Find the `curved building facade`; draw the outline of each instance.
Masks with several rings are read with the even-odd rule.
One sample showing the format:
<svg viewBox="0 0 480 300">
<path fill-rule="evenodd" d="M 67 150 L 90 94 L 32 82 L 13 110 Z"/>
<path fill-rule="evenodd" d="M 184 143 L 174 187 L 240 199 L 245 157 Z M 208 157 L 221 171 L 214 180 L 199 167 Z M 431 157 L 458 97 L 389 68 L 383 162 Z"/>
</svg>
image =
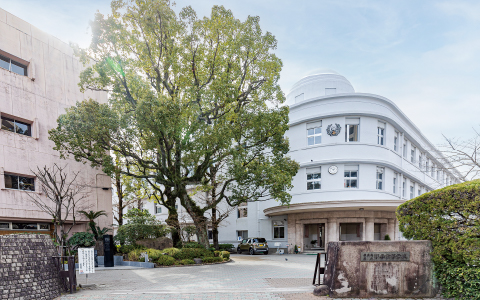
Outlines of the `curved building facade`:
<svg viewBox="0 0 480 300">
<path fill-rule="evenodd" d="M 302 251 L 323 250 L 329 241 L 350 240 L 382 240 L 388 237 L 393 240 L 402 239 L 395 215 L 396 208 L 405 201 L 432 190 L 459 182 L 459 173 L 446 164 L 441 155 L 420 131 L 392 101 L 384 97 L 372 94 L 357 93 L 346 78 L 336 73 L 332 72 L 304 77 L 294 85 L 287 97 L 287 103 L 290 107 L 290 128 L 286 133 L 290 142 L 290 156 L 300 164 L 300 169 L 293 182 L 292 197 L 290 206 L 280 206 L 274 201 L 250 203 L 244 207 L 239 207 L 235 217 L 230 217 L 220 232 L 220 242 L 233 242 L 232 237 L 261 236 L 268 239 L 270 247 L 288 248 L 291 252 L 296 244 Z"/>
</svg>

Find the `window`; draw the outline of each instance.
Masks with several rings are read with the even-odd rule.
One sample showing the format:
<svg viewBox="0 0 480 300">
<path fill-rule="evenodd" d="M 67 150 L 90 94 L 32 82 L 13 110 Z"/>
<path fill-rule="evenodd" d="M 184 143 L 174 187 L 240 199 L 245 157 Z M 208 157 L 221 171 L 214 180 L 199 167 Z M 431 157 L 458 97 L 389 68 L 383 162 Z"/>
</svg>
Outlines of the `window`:
<svg viewBox="0 0 480 300">
<path fill-rule="evenodd" d="M 282 221 L 274 221 L 273 224 L 273 237 L 274 239 L 285 238 L 285 229 L 284 222 Z"/>
<path fill-rule="evenodd" d="M 321 168 L 319 167 L 315 167 L 317 168 L 308 168 L 306 169 L 307 175 L 307 190 L 321 189 Z"/>
<path fill-rule="evenodd" d="M 426 158 L 425 165 L 425 171 L 428 173 L 430 171 L 429 160 L 430 159 Z"/>
<path fill-rule="evenodd" d="M 319 122 L 311 123 L 307 124 L 307 142 L 308 146 L 319 144 L 321 144 L 322 132 L 321 121 Z"/>
<path fill-rule="evenodd" d="M 247 203 L 241 203 L 237 208 L 237 218 L 243 218 L 248 216 L 248 207 Z"/>
<path fill-rule="evenodd" d="M 418 192 L 417 196 L 419 196 L 423 193 L 421 191 L 422 189 L 419 185 Z"/>
<path fill-rule="evenodd" d="M 406 160 L 407 156 L 407 141 L 408 140 L 404 139 L 403 148 L 403 156 Z"/>
<path fill-rule="evenodd" d="M 50 230 L 50 225 L 45 223 L 38 223 L 8 222 L 0 222 L 0 229 L 7 230 Z"/>
<path fill-rule="evenodd" d="M 27 76 L 27 66 L 13 60 L 4 56 L 0 55 L 0 67 L 8 70 L 15 73 L 23 76 Z"/>
<path fill-rule="evenodd" d="M 10 174 L 6 174 L 4 175 L 5 181 L 5 188 L 21 190 L 30 191 L 35 191 L 34 180 L 34 178 L 28 177 L 19 176 Z"/>
<path fill-rule="evenodd" d="M 416 161 L 416 146 L 415 148 L 412 144 L 411 151 L 411 163 L 415 163 Z"/>
<path fill-rule="evenodd" d="M 208 229 L 208 239 L 211 240 L 213 239 L 213 230 L 212 229 Z"/>
<path fill-rule="evenodd" d="M 300 102 L 304 100 L 304 93 L 300 94 L 295 97 L 295 103 L 296 103 Z"/>
<path fill-rule="evenodd" d="M 344 175 L 344 187 L 347 188 L 358 188 L 358 166 L 345 166 Z"/>
<path fill-rule="evenodd" d="M 410 199 L 414 198 L 414 185 L 416 184 L 412 183 L 411 182 L 410 189 Z"/>
<path fill-rule="evenodd" d="M 246 230 L 244 231 L 237 231 L 237 234 L 238 240 L 246 240 L 248 237 L 248 231 Z"/>
<path fill-rule="evenodd" d="M 403 198 L 406 198 L 406 187 L 407 181 L 405 177 L 402 184 L 402 194 Z"/>
<path fill-rule="evenodd" d="M 325 95 L 337 94 L 336 93 L 336 88 L 325 88 Z"/>
<path fill-rule="evenodd" d="M 418 158 L 419 157 L 418 161 L 418 165 L 421 171 L 423 168 L 422 169 L 423 165 L 423 155 L 420 151 Z"/>
<path fill-rule="evenodd" d="M 1 129 L 13 132 L 19 134 L 30 136 L 32 136 L 31 125 L 31 124 L 24 123 L 13 119 L 7 118 L 2 116 L 1 119 Z"/>
<path fill-rule="evenodd" d="M 384 168 L 378 167 L 377 166 L 376 183 L 376 189 L 379 190 L 383 190 L 383 186 L 384 172 Z"/>
<path fill-rule="evenodd" d="M 399 132 L 395 131 L 394 142 L 394 151 L 398 151 L 398 146 L 399 136 Z"/>
<path fill-rule="evenodd" d="M 397 191 L 397 187 L 398 175 L 397 173 L 394 173 L 393 184 L 393 194 L 396 194 L 397 193 L 396 189 Z"/>
<path fill-rule="evenodd" d="M 431 177 L 434 178 L 435 174 L 435 166 L 432 162 L 431 173 Z"/>
<path fill-rule="evenodd" d="M 385 123 L 380 122 L 378 123 L 377 132 L 377 144 L 382 145 L 384 145 L 385 133 Z"/>
<path fill-rule="evenodd" d="M 162 209 L 160 205 L 157 204 L 155 207 L 155 213 L 157 214 L 161 214 L 162 213 Z"/>
<path fill-rule="evenodd" d="M 347 118 L 346 121 L 345 140 L 347 142 L 355 142 L 359 141 L 359 118 Z"/>
<path fill-rule="evenodd" d="M 363 231 L 362 229 L 363 225 L 362 223 L 340 223 L 340 236 L 339 240 L 342 241 L 354 241 L 361 240 L 363 239 L 362 235 Z"/>
</svg>

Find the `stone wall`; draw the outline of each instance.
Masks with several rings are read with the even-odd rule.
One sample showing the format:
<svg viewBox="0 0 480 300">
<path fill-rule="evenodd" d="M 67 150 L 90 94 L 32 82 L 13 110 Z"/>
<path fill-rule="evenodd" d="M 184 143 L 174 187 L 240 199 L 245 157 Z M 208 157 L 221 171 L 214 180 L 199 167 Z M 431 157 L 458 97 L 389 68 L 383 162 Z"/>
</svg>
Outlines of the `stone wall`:
<svg viewBox="0 0 480 300">
<path fill-rule="evenodd" d="M 59 275 L 54 266 L 52 256 L 57 255 L 56 250 L 50 236 L 46 235 L 28 234 L 13 234 L 0 236 L 0 299 L 52 299 L 59 296 L 63 289 Z"/>
<path fill-rule="evenodd" d="M 327 255 L 328 259 L 325 274 L 325 284 L 329 289 L 328 294 L 332 297 L 352 297 L 356 298 L 367 297 L 398 297 L 419 298 L 424 297 L 428 298 L 436 295 L 438 288 L 435 283 L 430 253 L 432 250 L 430 241 L 359 241 L 355 242 L 329 242 Z"/>
</svg>

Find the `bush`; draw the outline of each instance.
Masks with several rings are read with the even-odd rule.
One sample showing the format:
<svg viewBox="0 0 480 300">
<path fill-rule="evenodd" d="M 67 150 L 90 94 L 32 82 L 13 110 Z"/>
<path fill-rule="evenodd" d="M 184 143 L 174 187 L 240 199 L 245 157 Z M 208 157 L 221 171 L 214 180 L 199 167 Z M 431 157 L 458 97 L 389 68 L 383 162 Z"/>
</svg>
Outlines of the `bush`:
<svg viewBox="0 0 480 300">
<path fill-rule="evenodd" d="M 183 248 L 178 252 L 173 255 L 174 258 L 179 260 L 188 259 L 200 258 L 207 257 L 213 257 L 213 253 L 211 251 L 201 248 Z"/>
<path fill-rule="evenodd" d="M 183 245 L 183 248 L 200 248 L 204 249 L 204 247 L 200 244 L 196 242 L 188 242 Z"/>
<path fill-rule="evenodd" d="M 68 239 L 67 243 L 72 249 L 76 249 L 80 247 L 90 247 L 94 246 L 96 242 L 94 234 L 85 232 L 76 232 L 78 233 L 74 233 L 70 239 Z"/>
<path fill-rule="evenodd" d="M 219 250 L 222 251 L 229 251 L 234 248 L 234 245 L 232 244 L 219 244 Z"/>
<path fill-rule="evenodd" d="M 176 264 L 175 259 L 173 257 L 166 255 L 161 255 L 161 256 L 157 258 L 156 262 L 158 265 L 169 266 Z"/>
<path fill-rule="evenodd" d="M 202 259 L 203 263 L 210 263 L 223 262 L 223 259 L 220 257 L 205 257 L 203 258 Z"/>
<path fill-rule="evenodd" d="M 146 239 L 153 239 L 166 236 L 168 229 L 165 225 L 136 224 L 127 224 L 119 227 L 117 234 L 115 237 L 115 241 L 120 244 L 134 245 L 136 241 Z"/>
<path fill-rule="evenodd" d="M 157 260 L 160 256 L 163 256 L 163 252 L 162 250 L 152 249 L 146 249 L 146 250 L 142 252 L 146 252 L 148 254 L 149 260 L 153 262 Z"/>
<path fill-rule="evenodd" d="M 418 240 L 430 240 L 433 246 L 432 257 L 435 267 L 436 276 L 443 287 L 442 292 L 446 298 L 453 296 L 459 299 L 480 299 L 478 292 L 480 288 L 479 274 L 480 256 L 480 218 L 478 217 L 480 209 L 480 179 L 468 182 L 453 185 L 427 193 L 406 202 L 398 207 L 396 212 L 400 230 L 406 238 Z M 477 278 L 475 281 L 470 278 Z M 474 296 L 473 291 L 477 291 Z"/>
<path fill-rule="evenodd" d="M 184 260 L 180 260 L 179 263 L 179 264 L 184 265 L 188 265 L 195 264 L 194 260 L 190 259 L 182 259 Z"/>
<path fill-rule="evenodd" d="M 214 251 L 214 257 L 220 257 L 220 255 L 222 251 Z"/>
<path fill-rule="evenodd" d="M 128 254 L 128 260 L 133 261 L 139 261 L 141 256 L 141 253 L 146 251 L 142 250 L 144 249 L 137 249 L 130 251 Z"/>
<path fill-rule="evenodd" d="M 139 245 L 122 245 L 118 247 L 117 246 L 117 251 L 120 253 L 126 254 L 132 251 L 137 249 L 144 250 L 146 249 L 146 247 Z"/>
<path fill-rule="evenodd" d="M 220 254 L 220 257 L 224 258 L 222 259 L 226 261 L 229 260 L 230 256 L 230 252 L 226 251 L 222 251 Z"/>
<path fill-rule="evenodd" d="M 180 252 L 181 250 L 177 248 L 166 248 L 160 251 L 163 253 L 166 253 L 167 255 L 174 256 L 174 254 Z"/>
</svg>

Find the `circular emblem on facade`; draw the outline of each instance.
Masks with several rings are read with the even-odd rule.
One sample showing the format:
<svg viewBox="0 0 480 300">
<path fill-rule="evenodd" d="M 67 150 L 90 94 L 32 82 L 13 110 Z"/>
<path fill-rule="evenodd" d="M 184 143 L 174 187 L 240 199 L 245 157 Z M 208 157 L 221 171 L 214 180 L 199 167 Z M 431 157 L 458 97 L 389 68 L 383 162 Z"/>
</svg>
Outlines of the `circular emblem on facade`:
<svg viewBox="0 0 480 300">
<path fill-rule="evenodd" d="M 334 166 L 330 166 L 328 170 L 329 173 L 333 175 L 337 173 L 338 169 L 338 167 L 333 165 Z"/>
<path fill-rule="evenodd" d="M 333 136 L 337 136 L 340 132 L 341 130 L 341 126 L 339 124 L 335 123 L 335 125 L 332 124 L 328 125 L 326 130 L 328 135 Z"/>
</svg>

